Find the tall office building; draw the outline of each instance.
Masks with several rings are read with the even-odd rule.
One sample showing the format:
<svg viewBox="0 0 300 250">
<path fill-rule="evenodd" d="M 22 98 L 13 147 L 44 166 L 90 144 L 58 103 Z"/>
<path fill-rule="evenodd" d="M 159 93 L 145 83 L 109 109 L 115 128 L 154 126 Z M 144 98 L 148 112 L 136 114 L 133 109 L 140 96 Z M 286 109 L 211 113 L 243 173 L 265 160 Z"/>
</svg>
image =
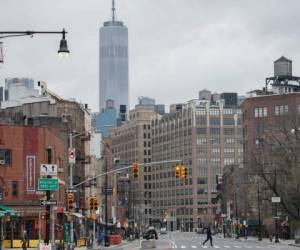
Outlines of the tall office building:
<svg viewBox="0 0 300 250">
<path fill-rule="evenodd" d="M 128 30 L 126 26 L 124 26 L 123 22 L 115 20 L 115 11 L 114 0 L 112 0 L 112 20 L 104 22 L 104 26 L 100 28 L 100 82 L 99 95 L 100 99 L 99 104 L 99 113 L 105 108 L 105 104 L 108 99 L 113 100 L 118 114 L 120 110 L 120 105 L 126 105 L 128 111 L 129 109 L 129 99 L 128 68 Z"/>
</svg>

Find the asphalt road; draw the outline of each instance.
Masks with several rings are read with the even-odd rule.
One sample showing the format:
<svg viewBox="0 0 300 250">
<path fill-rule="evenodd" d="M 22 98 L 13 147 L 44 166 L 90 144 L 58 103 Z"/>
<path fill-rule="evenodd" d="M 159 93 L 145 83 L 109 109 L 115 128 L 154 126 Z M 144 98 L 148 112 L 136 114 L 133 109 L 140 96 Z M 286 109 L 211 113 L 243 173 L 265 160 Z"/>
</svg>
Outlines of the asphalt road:
<svg viewBox="0 0 300 250">
<path fill-rule="evenodd" d="M 216 236 L 213 237 L 213 247 L 210 246 L 208 241 L 205 246 L 201 246 L 206 237 L 205 235 L 200 235 L 195 233 L 173 232 L 165 235 L 160 235 L 158 240 L 156 242 L 156 249 L 164 250 L 179 249 L 191 250 L 200 249 L 228 249 L 226 250 L 235 249 L 233 250 L 244 249 L 255 250 L 259 249 L 272 250 L 272 249 L 279 250 L 299 250 L 300 248 L 281 243 L 271 243 L 266 241 L 260 242 L 256 240 L 250 240 L 238 239 L 240 240 L 226 238 L 226 239 Z M 118 249 L 123 250 L 136 250 L 141 249 L 141 242 L 138 240 L 136 240 Z"/>
</svg>

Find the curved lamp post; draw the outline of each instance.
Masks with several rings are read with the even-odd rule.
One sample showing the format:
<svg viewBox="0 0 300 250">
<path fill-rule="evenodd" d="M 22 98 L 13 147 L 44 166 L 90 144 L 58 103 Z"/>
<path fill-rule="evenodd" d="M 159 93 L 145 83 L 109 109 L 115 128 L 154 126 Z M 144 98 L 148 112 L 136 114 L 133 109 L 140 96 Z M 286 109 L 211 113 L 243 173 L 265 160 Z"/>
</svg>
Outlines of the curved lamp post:
<svg viewBox="0 0 300 250">
<path fill-rule="evenodd" d="M 62 31 L 0 31 L 0 40 L 4 38 L 14 37 L 23 36 L 31 36 L 31 37 L 36 34 L 62 34 L 62 38 L 60 42 L 60 47 L 59 45 L 58 53 L 59 57 L 64 59 L 69 57 L 70 52 L 67 45 L 67 41 L 65 37 L 66 33 L 67 33 L 64 28 Z"/>
</svg>

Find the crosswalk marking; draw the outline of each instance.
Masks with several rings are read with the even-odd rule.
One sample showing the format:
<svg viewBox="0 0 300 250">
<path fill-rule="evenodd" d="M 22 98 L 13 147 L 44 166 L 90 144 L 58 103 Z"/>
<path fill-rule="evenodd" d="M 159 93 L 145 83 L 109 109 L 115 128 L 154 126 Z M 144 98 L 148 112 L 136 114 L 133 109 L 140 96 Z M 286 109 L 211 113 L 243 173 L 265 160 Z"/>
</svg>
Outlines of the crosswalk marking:
<svg viewBox="0 0 300 250">
<path fill-rule="evenodd" d="M 184 249 L 187 247 L 183 245 L 180 247 Z"/>
<path fill-rule="evenodd" d="M 202 248 L 209 248 L 206 246 L 202 246 Z"/>
<path fill-rule="evenodd" d="M 224 248 L 231 248 L 229 246 L 225 245 L 224 244 Z"/>
<path fill-rule="evenodd" d="M 197 247 L 193 245 L 192 248 L 197 248 Z"/>
<path fill-rule="evenodd" d="M 220 247 L 216 245 L 213 247 L 219 249 Z"/>
<path fill-rule="evenodd" d="M 242 247 L 236 245 L 233 247 L 237 248 L 241 248 Z"/>
</svg>

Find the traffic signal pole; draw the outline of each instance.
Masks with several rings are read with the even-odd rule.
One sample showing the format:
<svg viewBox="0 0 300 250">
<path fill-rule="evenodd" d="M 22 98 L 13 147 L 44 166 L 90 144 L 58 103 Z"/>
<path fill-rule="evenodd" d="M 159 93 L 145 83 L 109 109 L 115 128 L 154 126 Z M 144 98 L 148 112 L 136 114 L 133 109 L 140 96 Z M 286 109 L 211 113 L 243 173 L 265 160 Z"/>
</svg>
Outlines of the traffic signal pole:
<svg viewBox="0 0 300 250">
<path fill-rule="evenodd" d="M 70 237 L 71 249 L 75 248 L 74 247 L 73 243 L 74 239 L 74 235 L 73 222 L 73 217 L 72 212 L 74 211 L 69 211 L 71 212 L 70 221 Z M 70 176 L 69 183 L 70 189 L 73 189 L 73 169 L 74 165 L 73 163 L 69 163 L 70 165 Z M 73 139 L 72 141 L 73 136 L 71 132 L 69 135 L 69 142 L 70 146 L 68 147 L 73 148 Z"/>
<path fill-rule="evenodd" d="M 87 179 L 77 184 L 72 186 L 73 189 L 79 186 L 80 186 L 85 183 L 90 182 L 90 181 L 100 177 L 103 176 L 117 172 L 119 172 L 123 170 L 132 168 L 132 165 L 128 165 L 128 166 L 105 172 L 97 175 L 93 177 Z M 140 167 L 145 166 L 150 166 L 158 164 L 169 163 L 178 163 L 183 161 L 181 160 L 165 160 L 167 161 L 162 161 L 147 163 L 139 164 Z"/>
<path fill-rule="evenodd" d="M 51 211 L 51 207 L 48 203 L 46 206 L 46 214 L 45 216 L 46 222 L 45 239 L 45 243 L 48 244 L 49 244 L 50 234 L 50 222 L 51 216 L 50 218 Z M 51 164 L 52 153 L 51 149 L 52 151 L 51 147 L 48 147 L 47 150 L 47 163 L 50 164 Z M 47 190 L 46 193 L 46 200 L 49 201 L 51 197 L 49 196 L 51 195 L 50 190 Z M 51 176 L 47 176 L 47 178 L 51 178 Z"/>
</svg>

